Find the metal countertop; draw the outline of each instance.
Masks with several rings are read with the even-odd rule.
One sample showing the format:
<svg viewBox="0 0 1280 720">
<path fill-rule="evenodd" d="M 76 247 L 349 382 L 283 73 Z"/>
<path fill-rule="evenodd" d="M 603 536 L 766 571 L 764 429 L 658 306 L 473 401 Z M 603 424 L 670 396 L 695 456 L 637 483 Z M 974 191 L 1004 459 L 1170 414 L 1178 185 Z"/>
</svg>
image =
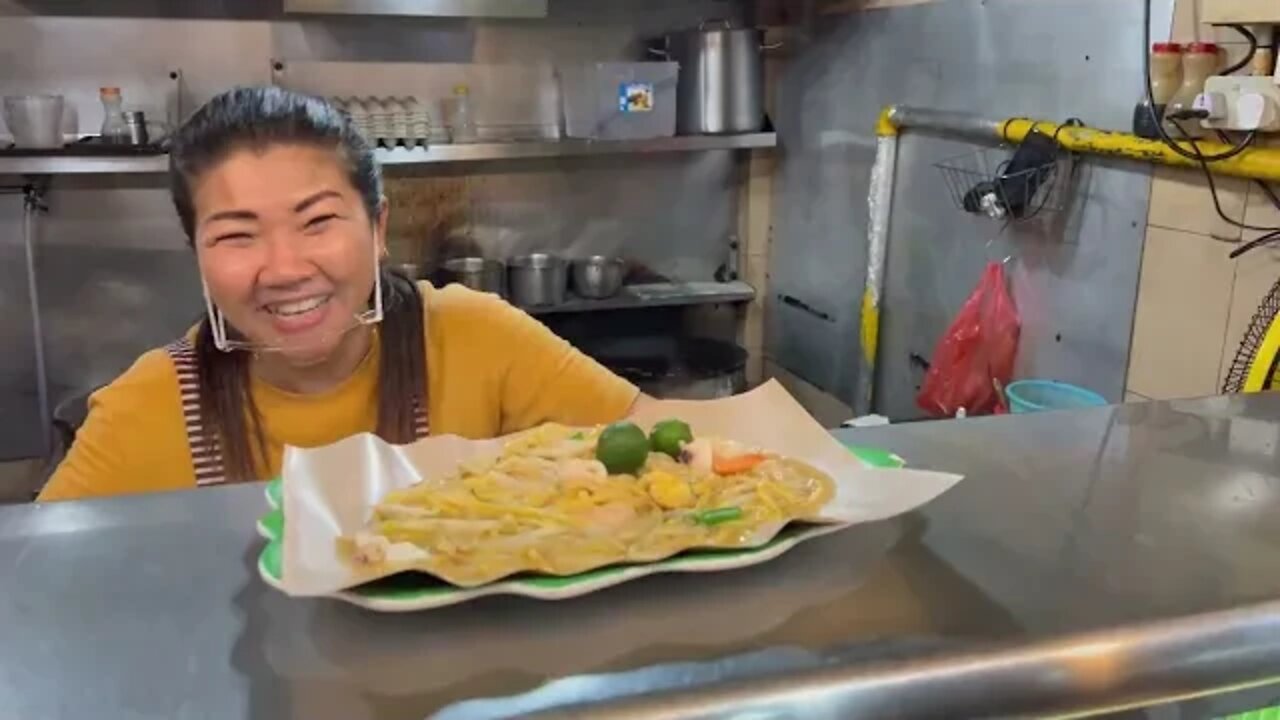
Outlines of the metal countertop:
<svg viewBox="0 0 1280 720">
<path fill-rule="evenodd" d="M 261 543 L 252 528 L 264 505 L 260 486 L 0 509 L 0 718 L 103 717 L 419 718 L 441 707 L 448 718 L 488 717 L 661 689 L 697 688 L 729 680 L 728 689 L 613 710 L 613 718 L 660 710 L 672 716 L 714 716 L 707 699 L 732 702 L 756 693 L 780 718 L 779 697 L 810 704 L 821 697 L 842 707 L 913 713 L 911 702 L 887 699 L 886 688 L 935 679 L 928 689 L 1006 713 L 1000 689 L 974 668 L 1020 681 L 1016 688 L 1050 689 L 1047 676 L 1018 674 L 1036 668 L 1100 702 L 1128 696 L 1112 692 L 1122 680 L 1154 699 L 1259 679 L 1280 667 L 1280 602 L 1280 526 L 1280 395 L 1130 405 L 1086 411 L 902 425 L 840 433 L 857 444 L 896 450 L 914 466 L 963 472 L 968 478 L 919 512 L 811 541 L 765 565 L 721 574 L 655 576 L 563 603 L 499 597 L 421 614 L 378 615 L 333 601 L 293 601 L 264 586 L 254 570 Z M 1119 670 L 1095 652 L 1150 641 Z M 1138 629 L 1090 636 L 1088 648 L 1062 638 L 1122 626 Z M 912 692 L 940 713 L 949 696 Z M 1064 674 L 1063 657 L 1085 662 Z"/>
</svg>

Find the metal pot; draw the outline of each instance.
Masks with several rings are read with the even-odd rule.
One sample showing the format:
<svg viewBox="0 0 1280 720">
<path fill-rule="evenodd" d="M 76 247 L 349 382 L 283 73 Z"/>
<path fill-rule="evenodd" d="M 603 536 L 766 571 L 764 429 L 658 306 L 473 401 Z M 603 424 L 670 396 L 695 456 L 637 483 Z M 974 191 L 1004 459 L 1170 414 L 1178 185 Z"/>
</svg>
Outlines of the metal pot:
<svg viewBox="0 0 1280 720">
<path fill-rule="evenodd" d="M 544 253 L 536 253 L 512 258 L 508 260 L 510 297 L 515 304 L 523 306 L 542 306 L 562 304 L 565 300 L 568 282 L 568 267 L 565 260 L 557 256 Z"/>
<path fill-rule="evenodd" d="M 582 297 L 594 299 L 602 299 L 611 297 L 621 290 L 627 264 L 620 258 L 599 255 L 572 261 L 572 281 L 575 292 Z"/>
<path fill-rule="evenodd" d="M 448 280 L 479 291 L 494 293 L 504 297 L 506 293 L 506 266 L 500 261 L 475 257 L 454 258 L 445 262 L 443 267 Z"/>
<path fill-rule="evenodd" d="M 652 52 L 680 63 L 677 104 L 677 129 L 679 134 L 723 134 L 755 132 L 762 129 L 764 122 L 764 87 L 762 50 L 763 30 L 751 28 L 735 28 L 727 21 L 711 21 L 700 25 L 698 29 L 669 34 L 664 38 L 665 46 Z"/>
</svg>

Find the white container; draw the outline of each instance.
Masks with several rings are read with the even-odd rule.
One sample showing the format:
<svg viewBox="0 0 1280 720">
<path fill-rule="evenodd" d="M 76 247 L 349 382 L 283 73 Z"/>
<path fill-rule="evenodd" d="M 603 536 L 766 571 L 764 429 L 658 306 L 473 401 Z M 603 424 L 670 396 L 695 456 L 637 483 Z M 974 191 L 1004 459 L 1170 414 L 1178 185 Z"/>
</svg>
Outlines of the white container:
<svg viewBox="0 0 1280 720">
<path fill-rule="evenodd" d="M 62 128 L 64 101 L 61 95 L 23 95 L 3 97 L 4 122 L 18 147 L 27 148 L 61 148 L 64 143 Z"/>
<path fill-rule="evenodd" d="M 648 139 L 674 136 L 676 125 L 676 107 L 679 64 L 672 62 L 609 62 L 559 67 L 558 71 L 565 121 L 565 134 L 572 138 L 611 140 Z"/>
</svg>

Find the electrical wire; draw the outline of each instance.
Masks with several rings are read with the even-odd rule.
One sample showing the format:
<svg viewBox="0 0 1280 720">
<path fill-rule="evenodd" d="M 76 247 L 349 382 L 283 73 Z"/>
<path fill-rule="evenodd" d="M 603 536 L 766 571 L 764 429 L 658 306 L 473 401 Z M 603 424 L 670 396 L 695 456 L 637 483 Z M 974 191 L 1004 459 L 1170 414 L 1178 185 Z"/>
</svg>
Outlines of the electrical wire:
<svg viewBox="0 0 1280 720">
<path fill-rule="evenodd" d="M 1229 258 L 1234 259 L 1250 251 L 1267 244 L 1280 240 L 1280 229 L 1263 235 L 1236 248 L 1229 253 Z"/>
<path fill-rule="evenodd" d="M 1220 202 L 1215 181 L 1207 159 L 1201 152 L 1196 141 L 1187 133 L 1178 120 L 1172 118 L 1170 122 L 1183 134 L 1186 141 L 1190 146 L 1206 178 L 1215 209 L 1220 218 L 1229 224 L 1245 230 L 1268 232 L 1280 232 L 1280 228 L 1256 226 L 1251 226 L 1228 216 L 1223 209 Z"/>
<path fill-rule="evenodd" d="M 1249 44 L 1250 48 L 1245 57 L 1241 60 L 1218 73 L 1220 75 L 1227 76 L 1235 73 L 1251 64 L 1259 48 L 1259 43 L 1256 36 L 1244 26 L 1240 25 L 1227 25 L 1232 29 L 1244 36 Z"/>
<path fill-rule="evenodd" d="M 1155 101 L 1151 75 L 1150 49 L 1151 43 L 1152 0 L 1144 0 L 1143 41 L 1142 51 L 1145 92 L 1147 107 L 1153 125 L 1161 141 L 1173 151 L 1188 160 L 1202 160 L 1206 162 L 1215 162 L 1231 158 L 1241 153 L 1251 145 L 1257 135 L 1253 131 L 1234 147 L 1225 152 L 1206 156 L 1201 153 L 1189 151 L 1176 143 L 1166 132 Z"/>
<path fill-rule="evenodd" d="M 1266 182 L 1261 180 L 1257 180 L 1256 183 L 1268 197 L 1277 210 L 1280 210 L 1280 198 L 1272 187 Z"/>
<path fill-rule="evenodd" d="M 1258 247 L 1280 240 L 1280 228 L 1251 226 L 1229 217 L 1222 209 L 1209 163 L 1228 159 L 1238 155 L 1250 146 L 1256 138 L 1256 130 L 1251 132 L 1241 141 L 1225 152 L 1206 156 L 1200 150 L 1197 143 L 1182 127 L 1175 116 L 1167 119 L 1183 134 L 1191 148 L 1190 152 L 1176 143 L 1166 132 L 1155 102 L 1152 84 L 1150 56 L 1152 11 L 1152 0 L 1144 0 L 1143 37 L 1142 51 L 1146 102 L 1150 117 L 1160 139 L 1165 145 L 1182 157 L 1196 161 L 1205 174 L 1216 212 L 1225 222 L 1245 230 L 1260 231 L 1265 234 L 1230 251 L 1229 257 L 1234 259 Z M 1245 61 L 1227 70 L 1224 75 L 1237 71 L 1252 61 L 1257 49 L 1257 37 L 1241 26 L 1232 26 L 1249 40 L 1251 49 Z M 1260 186 L 1276 206 L 1280 209 L 1280 197 L 1267 185 L 1259 181 Z M 1275 38 L 1273 44 L 1280 45 L 1280 38 Z M 1225 135 L 1219 131 L 1219 137 L 1226 140 Z"/>
<path fill-rule="evenodd" d="M 1255 178 L 1254 182 L 1259 189 L 1265 194 L 1276 209 L 1280 211 L 1280 197 L 1272 187 L 1266 182 Z M 1230 140 L 1223 131 L 1217 129 L 1216 133 L 1220 140 L 1225 144 L 1230 143 Z"/>
</svg>

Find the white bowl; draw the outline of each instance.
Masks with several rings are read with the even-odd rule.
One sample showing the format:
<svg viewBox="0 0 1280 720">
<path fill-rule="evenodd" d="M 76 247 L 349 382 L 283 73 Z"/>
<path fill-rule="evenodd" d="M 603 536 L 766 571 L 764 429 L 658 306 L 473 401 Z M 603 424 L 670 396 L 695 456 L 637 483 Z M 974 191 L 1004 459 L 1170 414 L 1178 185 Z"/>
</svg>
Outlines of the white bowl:
<svg viewBox="0 0 1280 720">
<path fill-rule="evenodd" d="M 3 101 L 4 120 L 17 146 L 24 148 L 58 148 L 63 146 L 64 142 L 62 127 L 64 100 L 61 95 L 21 95 L 17 96 L 4 96 Z"/>
</svg>

